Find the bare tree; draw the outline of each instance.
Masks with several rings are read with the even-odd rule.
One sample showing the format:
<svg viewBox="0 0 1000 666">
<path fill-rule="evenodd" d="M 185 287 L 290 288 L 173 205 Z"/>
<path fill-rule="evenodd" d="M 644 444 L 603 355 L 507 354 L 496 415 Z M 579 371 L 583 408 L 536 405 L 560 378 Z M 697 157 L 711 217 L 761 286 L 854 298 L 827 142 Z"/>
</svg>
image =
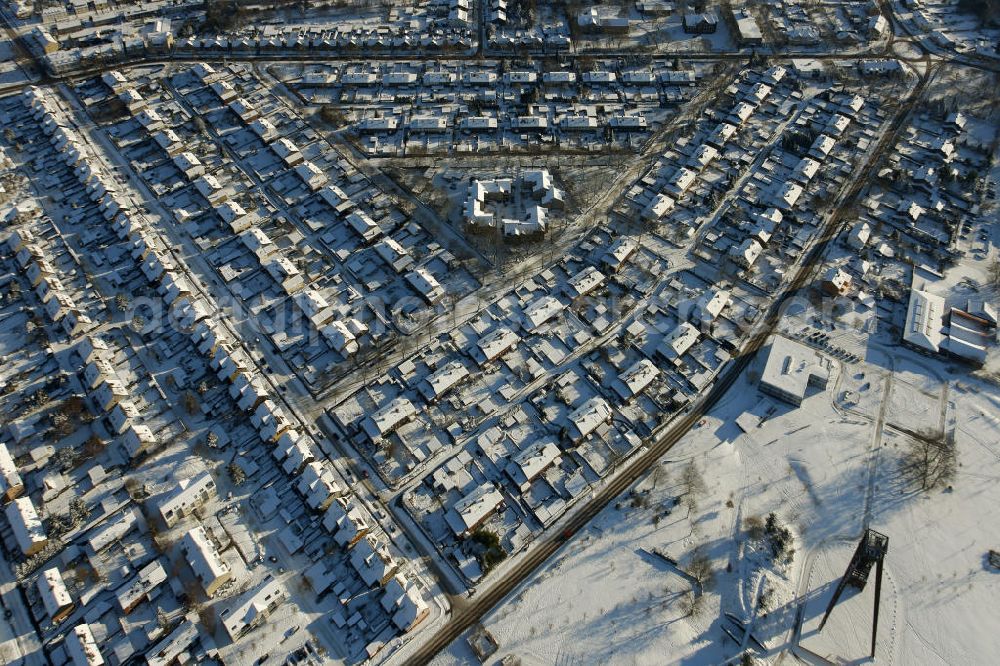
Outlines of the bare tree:
<svg viewBox="0 0 1000 666">
<path fill-rule="evenodd" d="M 989 279 L 991 285 L 997 288 L 1000 288 L 1000 260 L 995 260 L 989 269 Z"/>
<path fill-rule="evenodd" d="M 196 395 L 192 391 L 187 391 L 182 396 L 182 402 L 186 412 L 189 414 L 196 414 L 199 410 L 199 401 Z"/>
<path fill-rule="evenodd" d="M 913 485 L 923 492 L 946 486 L 953 480 L 956 470 L 956 451 L 953 437 L 913 435 L 910 439 L 910 446 L 905 455 L 902 466 L 904 474 Z"/>
<path fill-rule="evenodd" d="M 684 617 L 697 617 L 701 616 L 705 609 L 704 604 L 705 595 L 700 595 L 696 594 L 691 590 L 686 592 L 682 604 L 682 608 L 684 613 Z"/>
<path fill-rule="evenodd" d="M 714 570 L 711 562 L 703 546 L 699 546 L 695 550 L 692 555 L 691 561 L 686 572 L 695 579 L 699 585 L 703 588 L 711 584 L 714 579 Z"/>
<path fill-rule="evenodd" d="M 199 620 L 200 620 L 202 626 L 207 630 L 209 634 L 213 634 L 217 624 L 216 614 L 210 606 L 203 606 L 198 609 Z"/>
<path fill-rule="evenodd" d="M 669 471 L 665 468 L 661 462 L 657 464 L 654 468 L 653 473 L 653 488 L 656 489 L 658 484 L 661 479 L 665 480 L 669 478 Z"/>
<path fill-rule="evenodd" d="M 744 522 L 744 526 L 746 530 L 748 538 L 752 540 L 760 540 L 764 538 L 765 534 L 765 526 L 764 521 L 760 516 L 752 515 L 746 518 Z"/>
<path fill-rule="evenodd" d="M 681 475 L 681 484 L 684 489 L 683 496 L 685 502 L 692 513 L 697 509 L 697 499 L 706 492 L 707 487 L 699 470 L 693 461 L 690 461 L 684 468 Z"/>
</svg>

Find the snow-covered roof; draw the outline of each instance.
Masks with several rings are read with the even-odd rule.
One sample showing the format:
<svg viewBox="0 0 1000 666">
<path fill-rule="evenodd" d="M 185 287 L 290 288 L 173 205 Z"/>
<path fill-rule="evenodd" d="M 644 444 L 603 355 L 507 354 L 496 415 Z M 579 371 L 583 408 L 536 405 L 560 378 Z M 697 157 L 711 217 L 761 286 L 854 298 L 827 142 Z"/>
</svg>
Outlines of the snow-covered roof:
<svg viewBox="0 0 1000 666">
<path fill-rule="evenodd" d="M 47 542 L 47 536 L 40 519 L 30 498 L 26 497 L 19 497 L 6 506 L 5 512 L 18 545 L 25 554 L 32 553 Z"/>
<path fill-rule="evenodd" d="M 212 174 L 204 174 L 194 181 L 195 186 L 202 195 L 209 199 L 215 197 L 219 191 L 223 189 L 223 187 L 219 180 Z"/>
<path fill-rule="evenodd" d="M 797 405 L 801 403 L 809 386 L 817 386 L 825 389 L 830 375 L 830 363 L 816 350 L 801 343 L 781 336 L 775 336 L 766 350 L 767 355 L 760 379 L 760 388 L 764 392 Z"/>
<path fill-rule="evenodd" d="M 273 123 L 266 118 L 255 118 L 249 127 L 260 139 L 267 141 L 276 136 L 277 130 Z"/>
<path fill-rule="evenodd" d="M 491 71 L 473 71 L 464 73 L 463 79 L 466 83 L 483 85 L 495 83 L 498 77 L 496 73 Z"/>
<path fill-rule="evenodd" d="M 380 584 L 392 576 L 398 568 L 398 564 L 389 552 L 387 547 L 376 538 L 369 536 L 359 541 L 351 551 L 350 563 L 369 588 Z"/>
<path fill-rule="evenodd" d="M 565 305 L 553 296 L 546 295 L 538 298 L 525 307 L 523 312 L 525 320 L 524 326 L 526 330 L 533 331 L 564 310 Z"/>
<path fill-rule="evenodd" d="M 104 83 L 113 90 L 117 90 L 127 85 L 128 85 L 128 79 L 120 72 L 116 70 L 112 70 L 104 73 L 101 78 Z"/>
<path fill-rule="evenodd" d="M 355 210 L 346 216 L 345 220 L 357 234 L 361 236 L 364 241 L 371 242 L 380 236 L 382 232 L 380 227 L 363 211 L 359 210 Z"/>
<path fill-rule="evenodd" d="M 995 327 L 998 322 L 998 315 L 997 308 L 988 302 L 982 299 L 968 299 L 965 311 L 970 314 L 989 323 Z"/>
<path fill-rule="evenodd" d="M 569 113 L 561 117 L 558 121 L 558 125 L 565 130 L 583 130 L 596 129 L 598 125 L 597 119 L 593 116 L 582 113 Z"/>
<path fill-rule="evenodd" d="M 639 129 L 647 127 L 647 123 L 646 119 L 641 112 L 630 112 L 628 113 L 617 113 L 610 116 L 608 122 L 611 127 L 626 129 Z"/>
<path fill-rule="evenodd" d="M 903 341 L 907 343 L 929 351 L 938 352 L 944 339 L 944 335 L 942 331 L 945 312 L 945 300 L 941 297 L 922 290 L 912 289 L 910 296 L 903 333 Z"/>
<path fill-rule="evenodd" d="M 830 267 L 824 276 L 823 281 L 824 286 L 828 288 L 842 293 L 847 291 L 851 283 L 851 276 L 842 267 Z"/>
<path fill-rule="evenodd" d="M 287 593 L 283 585 L 273 578 L 273 574 L 267 574 L 259 586 L 240 597 L 235 604 L 223 610 L 219 615 L 229 636 L 234 641 L 241 637 L 246 630 L 263 621 L 271 611 L 287 598 Z"/>
<path fill-rule="evenodd" d="M 842 105 L 844 109 L 854 113 L 858 112 L 864 105 L 864 98 L 860 95 L 855 94 L 849 97 Z"/>
<path fill-rule="evenodd" d="M 294 169 L 295 173 L 303 182 L 307 186 L 314 191 L 318 190 L 327 183 L 328 179 L 324 171 L 311 161 L 306 161 L 297 165 Z"/>
<path fill-rule="evenodd" d="M 588 266 L 567 280 L 566 284 L 567 292 L 571 298 L 576 298 L 587 294 L 603 284 L 605 280 L 605 276 L 596 268 L 592 266 Z"/>
<path fill-rule="evenodd" d="M 498 122 L 496 118 L 491 116 L 468 116 L 461 121 L 461 128 L 469 130 L 488 130 L 497 129 L 498 125 Z"/>
<path fill-rule="evenodd" d="M 88 624 L 84 623 L 76 626 L 66 635 L 65 642 L 66 650 L 74 666 L 101 666 L 105 663 L 93 634 Z"/>
<path fill-rule="evenodd" d="M 172 493 L 159 502 L 159 511 L 165 522 L 170 526 L 179 517 L 201 502 L 202 498 L 215 493 L 215 484 L 209 472 L 205 471 L 193 478 L 181 478 Z"/>
<path fill-rule="evenodd" d="M 502 218 L 503 231 L 505 236 L 514 236 L 529 235 L 544 232 L 547 226 L 546 220 L 547 216 L 546 209 L 539 205 L 527 206 L 524 216 L 518 219 Z"/>
<path fill-rule="evenodd" d="M 383 84 L 390 85 L 405 85 L 414 83 L 418 80 L 418 76 L 415 72 L 403 71 L 392 71 L 390 72 L 386 72 L 383 76 Z"/>
<path fill-rule="evenodd" d="M 528 129 L 540 130 L 548 128 L 548 117 L 541 115 L 525 115 L 513 117 L 511 121 L 513 129 Z"/>
<path fill-rule="evenodd" d="M 286 138 L 281 138 L 271 144 L 271 148 L 279 158 L 289 165 L 293 162 L 302 158 L 301 154 L 298 147 L 290 140 Z"/>
<path fill-rule="evenodd" d="M 787 72 L 786 68 L 785 68 L 780 65 L 773 65 L 764 72 L 762 79 L 766 82 L 772 85 L 775 85 L 783 79 Z"/>
<path fill-rule="evenodd" d="M 198 625 L 193 622 L 190 616 L 181 622 L 166 636 L 146 651 L 147 666 L 169 666 L 177 661 L 179 656 L 187 650 L 199 635 Z"/>
<path fill-rule="evenodd" d="M 231 575 L 230 567 L 223 559 L 215 545 L 210 539 L 204 527 L 199 525 L 184 534 L 181 543 L 181 548 L 185 555 L 188 563 L 209 596 L 213 594 L 217 585 L 223 580 L 227 580 Z"/>
<path fill-rule="evenodd" d="M 427 377 L 418 387 L 422 394 L 429 400 L 434 400 L 438 399 L 465 379 L 470 373 L 463 363 L 456 360 L 448 363 Z"/>
<path fill-rule="evenodd" d="M 191 71 L 204 83 L 209 83 L 215 80 L 220 74 L 210 64 L 198 62 L 194 65 Z"/>
<path fill-rule="evenodd" d="M 791 178 L 801 183 L 807 183 L 815 176 L 819 169 L 820 163 L 812 158 L 804 157 L 797 164 L 792 173 Z"/>
<path fill-rule="evenodd" d="M 60 612 L 74 604 L 58 567 L 52 567 L 44 570 L 37 580 L 37 588 L 49 618 L 55 618 Z"/>
<path fill-rule="evenodd" d="M 401 595 L 388 590 L 382 600 L 383 606 L 387 612 L 392 612 L 392 623 L 401 631 L 407 631 L 429 613 L 429 608 L 416 585 L 411 584 L 404 587 Z M 385 607 L 391 603 L 390 608 Z"/>
<path fill-rule="evenodd" d="M 616 82 L 618 76 L 613 72 L 602 70 L 596 71 L 587 71 L 582 74 L 583 82 L 590 83 L 604 84 Z"/>
<path fill-rule="evenodd" d="M 772 89 L 771 86 L 764 83 L 755 83 L 747 93 L 746 98 L 752 103 L 758 104 L 763 102 L 770 93 Z"/>
<path fill-rule="evenodd" d="M 355 85 L 370 85 L 376 83 L 378 80 L 378 75 L 374 72 L 367 71 L 365 72 L 346 72 L 342 74 L 340 81 L 342 84 Z"/>
<path fill-rule="evenodd" d="M 667 359 L 675 362 L 689 350 L 700 339 L 700 333 L 698 329 L 690 323 L 686 322 L 682 322 L 663 338 L 662 344 L 660 348 L 660 353 Z"/>
<path fill-rule="evenodd" d="M 352 354 L 357 351 L 359 347 L 356 341 L 356 337 L 344 322 L 338 320 L 334 320 L 322 328 L 320 332 L 334 350 L 342 354 L 347 355 Z"/>
<path fill-rule="evenodd" d="M 228 106 L 243 122 L 248 123 L 259 117 L 259 113 L 252 103 L 244 98 L 240 97 L 230 102 Z"/>
<path fill-rule="evenodd" d="M 447 118 L 434 115 L 415 115 L 410 118 L 408 125 L 411 130 L 424 131 L 424 132 L 443 131 L 447 128 Z"/>
<path fill-rule="evenodd" d="M 589 399 L 570 413 L 567 417 L 571 425 L 571 437 L 575 441 L 586 437 L 597 429 L 602 423 L 606 423 L 610 419 L 612 411 L 609 405 L 602 397 L 594 396 Z"/>
<path fill-rule="evenodd" d="M 293 295 L 293 300 L 302 312 L 311 320 L 313 320 L 322 313 L 329 308 L 329 303 L 318 291 L 311 289 Z"/>
<path fill-rule="evenodd" d="M 336 185 L 328 185 L 319 191 L 319 195 L 329 206 L 335 210 L 340 210 L 342 206 L 349 205 L 352 203 L 349 197 L 341 188 Z"/>
<path fill-rule="evenodd" d="M 134 510 L 124 510 L 117 516 L 108 519 L 90 532 L 86 542 L 91 551 L 95 554 L 101 553 L 104 549 L 130 532 L 139 523 Z"/>
<path fill-rule="evenodd" d="M 177 144 L 181 144 L 181 140 L 174 130 L 168 128 L 163 130 L 157 131 L 153 136 L 154 139 L 161 148 L 168 149 Z"/>
<path fill-rule="evenodd" d="M 416 414 L 416 409 L 410 400 L 404 396 L 400 396 L 391 401 L 365 419 L 362 423 L 362 428 L 373 441 L 378 441 L 407 421 Z"/>
<path fill-rule="evenodd" d="M 376 253 L 392 267 L 399 272 L 405 269 L 413 261 L 406 249 L 397 241 L 393 238 L 389 237 L 385 237 L 373 246 Z"/>
<path fill-rule="evenodd" d="M 495 329 L 485 336 L 481 338 L 477 344 L 486 361 L 491 361 L 508 350 L 517 345 L 521 337 L 514 331 L 506 327 L 500 327 Z"/>
<path fill-rule="evenodd" d="M 660 371 L 649 359 L 643 358 L 632 365 L 618 376 L 621 386 L 615 385 L 616 391 L 623 399 L 627 400 L 641 393 L 659 376 Z"/>
<path fill-rule="evenodd" d="M 201 169 L 203 174 L 203 165 L 198 157 L 193 152 L 185 151 L 173 157 L 174 165 L 181 171 L 187 175 L 190 172 Z"/>
<path fill-rule="evenodd" d="M 692 154 L 691 161 L 692 166 L 701 169 L 705 167 L 718 157 L 719 151 L 713 146 L 706 143 L 698 146 Z"/>
<path fill-rule="evenodd" d="M 370 516 L 362 507 L 344 498 L 337 498 L 328 508 L 324 514 L 322 522 L 324 528 L 333 534 L 336 542 L 343 547 L 348 547 L 370 531 Z"/>
<path fill-rule="evenodd" d="M 127 614 L 144 598 L 151 594 L 156 588 L 167 580 L 167 574 L 160 560 L 154 560 L 138 571 L 135 577 L 117 589 L 114 593 L 121 611 Z"/>
<path fill-rule="evenodd" d="M 290 259 L 284 256 L 270 258 L 264 265 L 265 269 L 279 282 L 283 283 L 301 275 L 300 271 Z"/>
<path fill-rule="evenodd" d="M 236 91 L 228 81 L 222 80 L 211 83 L 211 88 L 223 102 L 228 101 L 236 96 Z"/>
<path fill-rule="evenodd" d="M 664 193 L 658 193 L 642 211 L 642 216 L 647 219 L 657 221 L 661 219 L 667 214 L 675 208 L 675 200 Z"/>
<path fill-rule="evenodd" d="M 637 244 L 633 239 L 626 237 L 619 237 L 611 246 L 605 255 L 602 259 L 602 264 L 611 270 L 611 272 L 617 272 L 624 263 L 638 248 Z"/>
<path fill-rule="evenodd" d="M 405 278 L 410 285 L 426 300 L 432 304 L 440 300 L 444 293 L 444 289 L 433 275 L 425 267 L 419 267 L 406 274 Z"/>
<path fill-rule="evenodd" d="M 243 244 L 260 259 L 263 260 L 278 249 L 271 238 L 261 229 L 256 227 L 251 227 L 238 235 Z"/>
<path fill-rule="evenodd" d="M 445 518 L 456 535 L 461 536 L 474 529 L 496 510 L 503 501 L 503 495 L 491 484 L 487 483 L 477 487 L 456 502 L 450 511 L 446 511 Z"/>
<path fill-rule="evenodd" d="M 523 491 L 527 489 L 532 481 L 560 458 L 561 452 L 557 445 L 554 437 L 546 437 L 530 445 L 513 457 L 508 464 L 505 470 L 510 479 Z"/>
<path fill-rule="evenodd" d="M 332 498 L 343 494 L 347 491 L 339 482 L 338 477 L 329 466 L 320 461 L 313 461 L 304 466 L 298 477 L 297 488 L 306 499 L 307 504 L 314 509 L 325 509 Z"/>
<path fill-rule="evenodd" d="M 839 137 L 847 128 L 850 125 L 851 119 L 841 114 L 834 114 L 824 130 L 824 134 L 834 137 Z"/>
<path fill-rule="evenodd" d="M 847 238 L 848 245 L 856 249 L 860 249 L 864 248 L 870 238 L 871 232 L 871 228 L 866 222 L 862 222 L 855 225 L 849 232 Z"/>
<path fill-rule="evenodd" d="M 137 107 L 145 104 L 145 101 L 141 94 L 133 88 L 129 88 L 119 93 L 118 97 L 123 103 L 130 107 Z"/>
<path fill-rule="evenodd" d="M 810 148 L 809 153 L 822 159 L 826 157 L 836 144 L 836 140 L 831 137 L 821 133 L 814 141 Z"/>
<path fill-rule="evenodd" d="M 704 292 L 698 299 L 693 306 L 691 314 L 693 319 L 703 323 L 708 323 L 714 321 L 731 300 L 730 292 L 726 290 L 718 288 L 713 288 Z"/>
<path fill-rule="evenodd" d="M 0 442 L 0 494 L 7 496 L 8 499 L 15 496 L 23 491 L 23 481 L 19 474 L 18 469 L 5 443 Z"/>
<path fill-rule="evenodd" d="M 735 121 L 734 124 L 739 125 L 746 121 L 753 113 L 755 109 L 753 105 L 744 101 L 740 101 L 733 109 L 731 116 L 732 120 Z"/>
<path fill-rule="evenodd" d="M 680 167 L 667 182 L 665 186 L 668 191 L 677 196 L 683 195 L 686 191 L 694 182 L 697 176 L 697 173 L 685 167 Z"/>
<path fill-rule="evenodd" d="M 778 208 L 782 210 L 790 210 L 796 203 L 804 191 L 801 186 L 794 182 L 788 181 L 781 184 L 781 186 L 776 190 L 773 203 Z"/>
<path fill-rule="evenodd" d="M 551 71 L 543 74 L 543 81 L 546 83 L 574 83 L 577 79 L 575 72 L 565 71 Z"/>
</svg>

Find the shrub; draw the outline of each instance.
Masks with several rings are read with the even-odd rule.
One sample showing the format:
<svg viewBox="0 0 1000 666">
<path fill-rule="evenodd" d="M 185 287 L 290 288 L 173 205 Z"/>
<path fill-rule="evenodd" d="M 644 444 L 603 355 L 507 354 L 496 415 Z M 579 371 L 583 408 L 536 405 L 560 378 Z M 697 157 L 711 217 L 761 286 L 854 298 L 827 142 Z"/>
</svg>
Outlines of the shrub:
<svg viewBox="0 0 1000 666">
<path fill-rule="evenodd" d="M 508 555 L 500 543 L 499 537 L 493 532 L 484 528 L 479 528 L 470 535 L 469 539 L 480 547 L 479 552 L 476 556 L 485 573 L 489 571 L 505 559 Z"/>
</svg>

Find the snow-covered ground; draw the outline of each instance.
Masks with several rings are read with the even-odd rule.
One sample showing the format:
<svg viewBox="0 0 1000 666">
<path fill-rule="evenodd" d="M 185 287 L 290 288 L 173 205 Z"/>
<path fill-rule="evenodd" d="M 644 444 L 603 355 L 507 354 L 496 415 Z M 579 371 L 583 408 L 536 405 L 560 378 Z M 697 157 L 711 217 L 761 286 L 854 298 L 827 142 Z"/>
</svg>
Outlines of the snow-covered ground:
<svg viewBox="0 0 1000 666">
<path fill-rule="evenodd" d="M 768 649 L 751 652 L 772 662 L 782 653 L 807 649 L 835 661 L 864 660 L 868 652 L 873 584 L 859 595 L 846 594 L 821 635 L 814 632 L 820 616 L 862 533 L 868 508 L 871 528 L 890 536 L 877 653 L 882 664 L 984 663 L 1000 651 L 993 600 L 1000 589 L 1000 574 L 990 570 L 985 555 L 999 544 L 997 471 L 1000 467 L 1000 390 L 940 363 L 891 346 L 891 340 L 841 332 L 839 346 L 862 345 L 861 363 L 837 363 L 827 391 L 812 393 L 798 410 L 758 393 L 753 365 L 711 414 L 673 449 L 659 465 L 566 544 L 553 560 L 511 594 L 483 623 L 500 645 L 490 664 L 511 653 L 524 664 L 665 663 L 715 664 L 738 659 L 746 643 L 737 623 L 751 623 L 753 635 Z M 902 430 L 937 432 L 955 430 L 958 467 L 948 489 L 919 492 L 900 467 L 912 441 Z M 774 562 L 765 542 L 751 540 L 747 526 L 773 512 L 793 535 L 791 561 Z M 652 551 L 677 559 L 680 569 L 695 573 L 706 556 L 713 570 L 700 601 L 691 578 Z M 436 658 L 439 665 L 475 662 L 465 636 Z M 699 492 L 692 475 L 704 480 L 704 490 Z M 801 638 L 795 631 L 801 612 Z M 738 646 L 725 630 L 744 643 Z"/>
</svg>

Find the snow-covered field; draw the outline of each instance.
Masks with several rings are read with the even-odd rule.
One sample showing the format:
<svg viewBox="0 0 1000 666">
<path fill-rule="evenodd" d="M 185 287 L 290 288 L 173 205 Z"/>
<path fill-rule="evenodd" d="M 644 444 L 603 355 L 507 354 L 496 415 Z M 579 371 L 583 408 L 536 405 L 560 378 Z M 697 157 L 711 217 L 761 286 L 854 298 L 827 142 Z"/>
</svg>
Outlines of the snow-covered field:
<svg viewBox="0 0 1000 666">
<path fill-rule="evenodd" d="M 862 363 L 838 365 L 828 391 L 812 393 L 798 410 L 757 393 L 752 367 L 708 417 L 670 452 L 660 465 L 574 537 L 542 570 L 515 590 L 483 623 L 500 645 L 488 664 L 514 654 L 525 664 L 715 664 L 738 660 L 747 643 L 738 623 L 747 623 L 766 649 L 750 652 L 773 663 L 783 653 L 809 650 L 836 662 L 867 658 L 874 584 L 859 595 L 846 594 L 821 635 L 814 630 L 863 530 L 867 506 L 871 528 L 890 536 L 879 631 L 879 661 L 894 664 L 988 663 L 1000 650 L 994 601 L 1000 591 L 1000 575 L 985 562 L 988 549 L 999 547 L 1000 390 L 940 363 L 894 347 L 885 339 L 872 343 Z M 901 469 L 912 440 L 896 426 L 912 431 L 939 430 L 943 422 L 946 431 L 955 430 L 958 466 L 948 488 L 921 493 Z M 772 513 L 792 533 L 793 558 L 776 563 L 766 543 L 750 538 L 747 525 Z M 436 658 L 436 665 L 476 663 L 465 636 Z M 703 579 L 706 557 L 711 569 L 703 596 L 687 571 Z M 678 561 L 679 569 L 655 554 L 654 550 Z"/>
</svg>

